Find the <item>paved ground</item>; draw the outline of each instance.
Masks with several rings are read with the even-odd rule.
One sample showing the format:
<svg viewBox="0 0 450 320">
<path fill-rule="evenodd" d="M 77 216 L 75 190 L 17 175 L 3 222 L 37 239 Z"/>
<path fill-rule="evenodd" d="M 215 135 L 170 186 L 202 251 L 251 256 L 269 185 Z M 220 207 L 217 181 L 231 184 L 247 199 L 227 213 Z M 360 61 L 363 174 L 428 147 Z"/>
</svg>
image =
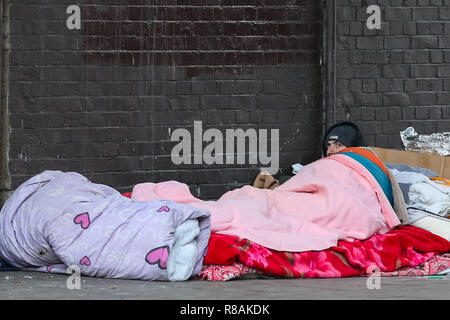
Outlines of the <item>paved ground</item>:
<svg viewBox="0 0 450 320">
<path fill-rule="evenodd" d="M 379 289 L 368 289 L 367 278 L 309 279 L 237 279 L 226 282 L 213 282 L 197 280 L 191 280 L 184 282 L 156 282 L 132 280 L 103 279 L 81 276 L 80 289 L 68 289 L 67 284 L 68 275 L 33 272 L 11 271 L 13 272 L 0 272 L 0 300 L 34 299 L 55 300 L 99 299 L 104 300 L 114 299 L 162 300 L 291 300 L 343 299 L 348 300 L 359 299 L 368 300 L 401 299 L 405 300 L 416 299 L 438 299 L 450 300 L 450 275 L 430 277 L 388 277 L 380 278 Z"/>
</svg>

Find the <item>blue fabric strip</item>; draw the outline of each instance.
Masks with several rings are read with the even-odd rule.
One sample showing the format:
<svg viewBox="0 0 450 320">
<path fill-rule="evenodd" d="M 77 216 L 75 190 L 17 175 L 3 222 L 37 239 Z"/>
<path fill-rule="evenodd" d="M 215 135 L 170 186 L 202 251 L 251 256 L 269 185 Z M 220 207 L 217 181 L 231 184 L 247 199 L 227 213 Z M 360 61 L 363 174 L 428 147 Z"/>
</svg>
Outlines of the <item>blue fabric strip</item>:
<svg viewBox="0 0 450 320">
<path fill-rule="evenodd" d="M 389 178 L 381 168 L 373 162 L 363 156 L 355 153 L 349 152 L 338 153 L 340 154 L 344 154 L 359 162 L 361 164 L 372 174 L 379 184 L 384 192 L 392 207 L 394 206 L 394 203 L 392 187 Z"/>
</svg>

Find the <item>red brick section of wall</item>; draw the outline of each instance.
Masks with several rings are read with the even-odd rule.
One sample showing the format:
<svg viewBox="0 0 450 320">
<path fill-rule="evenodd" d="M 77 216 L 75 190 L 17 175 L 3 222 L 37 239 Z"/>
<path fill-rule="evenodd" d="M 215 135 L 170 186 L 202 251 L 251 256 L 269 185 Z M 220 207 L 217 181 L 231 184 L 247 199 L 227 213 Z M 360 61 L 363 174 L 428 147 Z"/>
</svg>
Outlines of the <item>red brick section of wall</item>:
<svg viewBox="0 0 450 320">
<path fill-rule="evenodd" d="M 317 5 L 317 1 L 293 1 L 289 0 L 269 1 L 265 0 L 229 1 L 149 1 L 155 5 L 147 5 L 148 1 L 133 1 L 133 5 L 121 5 L 124 1 L 110 1 L 108 6 L 98 5 L 98 1 L 91 0 L 83 9 L 83 33 L 82 48 L 85 52 L 86 61 L 90 64 L 121 65 L 162 65 L 191 66 L 188 71 L 188 76 L 195 76 L 211 67 L 252 65 L 311 64 L 317 63 L 317 52 L 319 44 L 317 37 L 320 32 L 320 10 Z"/>
</svg>

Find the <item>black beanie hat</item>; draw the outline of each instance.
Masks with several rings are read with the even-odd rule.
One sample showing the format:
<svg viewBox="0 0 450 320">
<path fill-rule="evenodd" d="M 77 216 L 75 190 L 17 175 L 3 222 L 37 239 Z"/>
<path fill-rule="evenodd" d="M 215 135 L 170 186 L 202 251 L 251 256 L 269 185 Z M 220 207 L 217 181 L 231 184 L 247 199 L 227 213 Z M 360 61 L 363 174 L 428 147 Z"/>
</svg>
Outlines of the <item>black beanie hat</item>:
<svg viewBox="0 0 450 320">
<path fill-rule="evenodd" d="M 328 134 L 327 138 L 325 139 L 328 141 L 333 140 L 337 141 L 341 143 L 345 146 L 349 146 L 353 143 L 352 142 L 356 140 L 357 134 L 357 130 L 352 126 L 347 125 L 343 125 L 343 126 L 336 127 L 331 130 Z"/>
<path fill-rule="evenodd" d="M 347 147 L 352 147 L 365 146 L 365 144 L 362 133 L 357 125 L 348 121 L 338 123 L 329 128 L 326 133 L 324 137 L 323 144 L 323 154 L 326 155 L 327 146 L 327 142 L 331 140 L 338 141 Z"/>
</svg>

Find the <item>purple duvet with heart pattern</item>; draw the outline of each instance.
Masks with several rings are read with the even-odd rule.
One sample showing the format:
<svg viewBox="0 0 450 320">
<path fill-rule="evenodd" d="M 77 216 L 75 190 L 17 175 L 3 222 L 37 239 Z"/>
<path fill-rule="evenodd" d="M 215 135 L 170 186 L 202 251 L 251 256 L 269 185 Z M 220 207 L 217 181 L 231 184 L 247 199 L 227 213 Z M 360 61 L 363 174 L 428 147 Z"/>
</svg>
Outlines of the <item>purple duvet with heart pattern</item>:
<svg viewBox="0 0 450 320">
<path fill-rule="evenodd" d="M 0 212 L 0 256 L 12 265 L 23 269 L 50 272 L 64 272 L 68 266 L 78 266 L 83 275 L 98 277 L 151 280 L 186 280 L 200 272 L 210 236 L 210 213 L 204 210 L 166 200 L 138 201 L 124 197 L 119 192 L 108 186 L 92 183 L 83 176 L 75 172 L 45 171 L 25 182 L 15 190 Z"/>
</svg>

